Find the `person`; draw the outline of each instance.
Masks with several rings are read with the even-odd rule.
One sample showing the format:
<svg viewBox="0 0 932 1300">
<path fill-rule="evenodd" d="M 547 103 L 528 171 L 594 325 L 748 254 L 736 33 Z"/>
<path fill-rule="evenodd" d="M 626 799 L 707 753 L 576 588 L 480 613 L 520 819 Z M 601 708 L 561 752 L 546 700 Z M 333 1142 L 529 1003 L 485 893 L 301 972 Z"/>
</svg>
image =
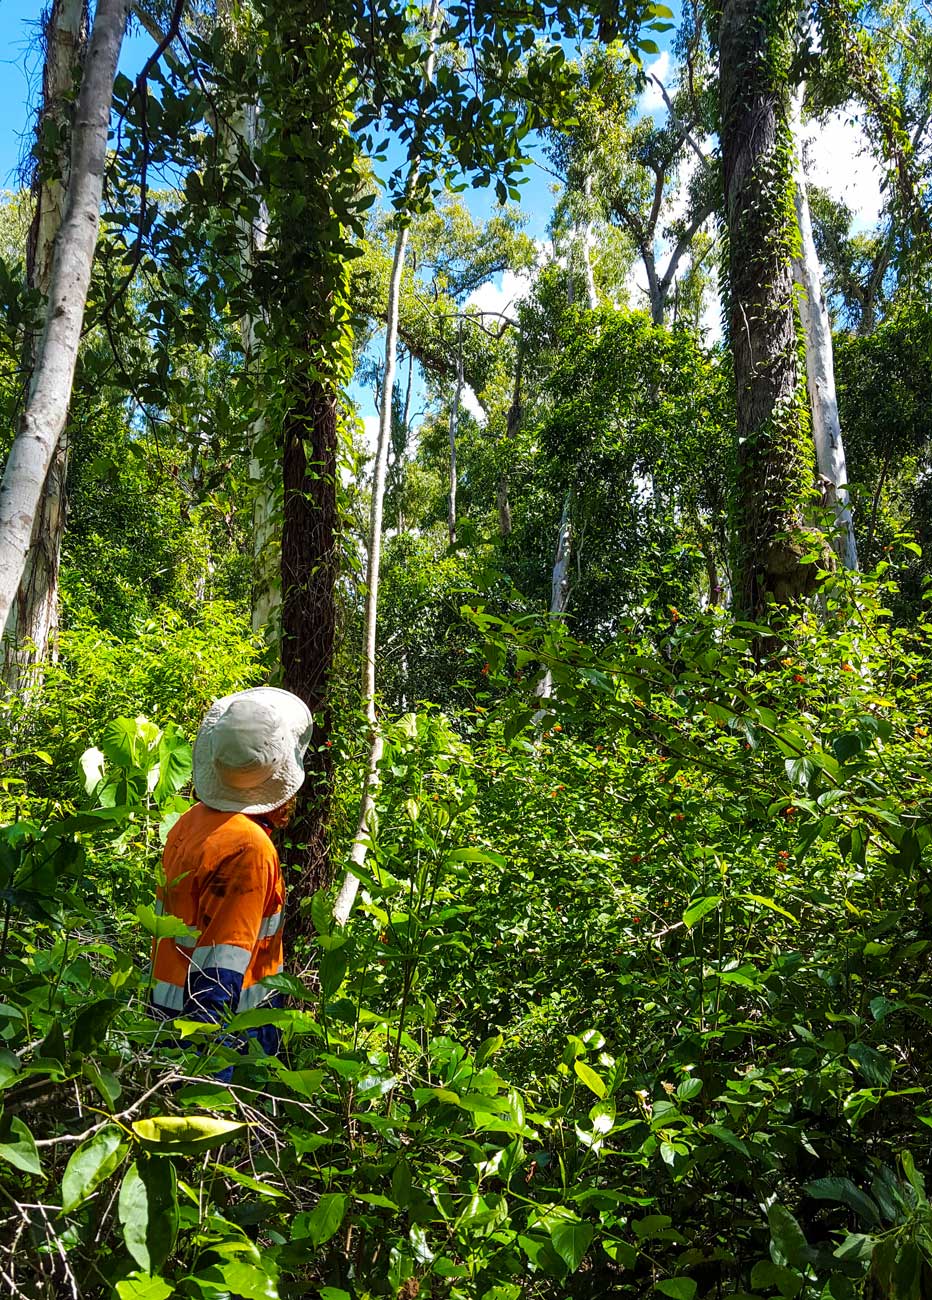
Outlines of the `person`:
<svg viewBox="0 0 932 1300">
<path fill-rule="evenodd" d="M 164 883 L 157 888 L 156 911 L 173 914 L 199 933 L 193 945 L 167 936 L 155 942 L 152 1003 L 156 1015 L 164 1019 L 181 1018 L 222 1023 L 237 1012 L 282 1005 L 279 995 L 261 982 L 283 970 L 282 922 L 285 891 L 279 859 L 270 835 L 287 824 L 304 777 L 303 759 L 312 733 L 312 716 L 306 705 L 293 693 L 273 687 L 257 687 L 224 697 L 213 704 L 199 729 L 193 749 L 194 787 L 199 801 L 178 820 L 168 833 L 163 856 Z M 272 1025 L 249 1031 L 267 1054 L 277 1054 L 279 1034 Z M 228 1080 L 233 1068 L 222 1072 Z M 242 1038 L 234 1045 L 245 1048 Z"/>
</svg>

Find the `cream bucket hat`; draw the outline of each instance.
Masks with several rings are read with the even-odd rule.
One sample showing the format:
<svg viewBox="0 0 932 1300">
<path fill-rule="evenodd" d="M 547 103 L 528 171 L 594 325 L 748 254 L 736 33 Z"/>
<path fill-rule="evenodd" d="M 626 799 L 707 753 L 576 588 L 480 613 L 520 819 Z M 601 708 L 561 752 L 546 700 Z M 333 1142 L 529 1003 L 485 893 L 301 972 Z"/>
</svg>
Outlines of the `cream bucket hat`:
<svg viewBox="0 0 932 1300">
<path fill-rule="evenodd" d="M 301 787 L 305 779 L 303 759 L 312 734 L 312 714 L 303 701 L 288 691 L 271 687 L 257 687 L 224 697 L 213 703 L 198 731 L 193 750 L 194 787 L 199 800 L 214 810 L 258 814 L 269 812 L 286 802 Z"/>
</svg>

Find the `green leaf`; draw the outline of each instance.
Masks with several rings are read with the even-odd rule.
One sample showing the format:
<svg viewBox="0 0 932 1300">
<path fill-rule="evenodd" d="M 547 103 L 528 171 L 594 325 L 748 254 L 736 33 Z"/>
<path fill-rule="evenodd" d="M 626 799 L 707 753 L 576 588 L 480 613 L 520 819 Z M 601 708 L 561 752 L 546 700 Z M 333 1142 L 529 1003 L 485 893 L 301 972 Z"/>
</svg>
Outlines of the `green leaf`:
<svg viewBox="0 0 932 1300">
<path fill-rule="evenodd" d="M 807 1260 L 808 1243 L 797 1221 L 787 1209 L 778 1203 L 774 1203 L 768 1208 L 767 1215 L 773 1243 L 785 1263 L 798 1268 L 803 1266 Z"/>
<path fill-rule="evenodd" d="M 326 1193 L 321 1196 L 317 1205 L 308 1217 L 306 1222 L 307 1234 L 315 1247 L 319 1247 L 334 1236 L 339 1229 L 344 1217 L 348 1201 L 348 1196 L 340 1193 Z"/>
<path fill-rule="evenodd" d="M 702 898 L 691 905 L 682 915 L 682 921 L 687 928 L 691 928 L 707 915 L 718 907 L 722 900 L 720 896 L 715 895 Z"/>
<path fill-rule="evenodd" d="M 319 888 L 311 900 L 311 919 L 317 934 L 323 936 L 329 935 L 334 927 L 332 911 L 332 901 L 329 891 L 325 888 Z"/>
<path fill-rule="evenodd" d="M 594 1232 L 592 1225 L 573 1219 L 560 1219 L 551 1228 L 551 1239 L 554 1249 L 572 1272 L 577 1270 L 593 1238 Z"/>
<path fill-rule="evenodd" d="M 83 1055 L 90 1053 L 105 1039 L 111 1022 L 123 1005 L 120 1001 L 108 998 L 94 1003 L 82 1010 L 76 1019 L 72 1032 L 72 1050 Z"/>
<path fill-rule="evenodd" d="M 331 998 L 337 992 L 345 977 L 348 966 L 348 958 L 345 950 L 341 948 L 336 950 L 326 951 L 321 958 L 319 965 L 319 975 L 322 992 L 325 998 Z"/>
<path fill-rule="evenodd" d="M 578 1078 L 600 1099 L 604 1099 L 607 1094 L 606 1085 L 599 1075 L 589 1066 L 580 1060 L 575 1060 L 574 1065 L 574 1070 Z"/>
<path fill-rule="evenodd" d="M 889 1084 L 893 1073 L 893 1063 L 868 1044 L 861 1042 L 855 1042 L 849 1045 L 847 1053 L 848 1057 L 855 1065 L 860 1073 L 872 1087 L 886 1088 Z"/>
<path fill-rule="evenodd" d="M 116 1283 L 116 1290 L 119 1300 L 165 1300 L 174 1293 L 174 1287 L 164 1279 L 160 1277 L 153 1277 L 148 1274 L 134 1271 L 129 1277 Z"/>
<path fill-rule="evenodd" d="M 754 1265 L 751 1275 L 751 1285 L 755 1291 L 776 1288 L 786 1300 L 790 1300 L 798 1294 L 803 1284 L 803 1278 L 797 1273 L 774 1263 L 770 1260 L 761 1260 Z"/>
<path fill-rule="evenodd" d="M 654 1290 L 675 1300 L 694 1300 L 698 1289 L 697 1284 L 693 1279 L 683 1276 L 679 1276 L 656 1283 Z"/>
<path fill-rule="evenodd" d="M 192 773 L 192 749 L 180 727 L 170 722 L 166 727 L 159 742 L 158 753 L 159 775 L 154 792 L 155 801 L 160 806 L 180 790 L 190 780 Z"/>
<path fill-rule="evenodd" d="M 224 1282 L 232 1294 L 247 1300 L 278 1300 L 278 1292 L 275 1278 L 255 1264 L 240 1260 L 232 1260 L 221 1265 L 218 1270 Z"/>
<path fill-rule="evenodd" d="M 874 1200 L 848 1179 L 839 1177 L 826 1177 L 807 1184 L 804 1189 L 809 1196 L 818 1199 L 846 1204 L 855 1211 L 872 1226 L 879 1227 L 881 1222 L 879 1210 Z"/>
<path fill-rule="evenodd" d="M 144 1145 L 156 1154 L 197 1154 L 226 1142 L 235 1134 L 243 1132 L 247 1126 L 243 1123 L 205 1115 L 159 1116 L 136 1121 L 132 1125 L 133 1131 Z"/>
<path fill-rule="evenodd" d="M 118 1213 L 127 1250 L 142 1270 L 147 1273 L 157 1271 L 172 1251 L 179 1220 L 174 1167 L 171 1161 L 143 1158 L 129 1166 L 121 1186 L 118 1202 Z"/>
<path fill-rule="evenodd" d="M 33 1136 L 22 1120 L 15 1116 L 5 1115 L 0 1120 L 0 1158 L 24 1172 L 44 1177 L 39 1158 L 38 1152 Z"/>
<path fill-rule="evenodd" d="M 703 1086 L 703 1081 L 699 1078 L 692 1077 L 683 1080 L 676 1088 L 676 1095 L 679 1100 L 686 1101 L 690 1100 L 701 1093 Z"/>
<path fill-rule="evenodd" d="M 312 1100 L 318 1093 L 326 1073 L 322 1070 L 297 1070 L 279 1069 L 278 1077 L 291 1091 Z"/>
<path fill-rule="evenodd" d="M 752 893 L 741 894 L 742 898 L 756 903 L 761 906 L 765 907 L 786 918 L 794 924 L 798 924 L 798 919 L 791 913 L 771 899 L 767 897 Z"/>
<path fill-rule="evenodd" d="M 179 918 L 167 913 L 158 916 L 153 907 L 145 904 L 139 904 L 135 910 L 135 916 L 143 926 L 155 939 L 170 938 L 183 938 L 188 945 L 195 945 L 201 931 L 192 928 Z"/>
<path fill-rule="evenodd" d="M 108 1125 L 76 1149 L 67 1164 L 62 1179 L 62 1213 L 69 1213 L 84 1201 L 100 1183 L 110 1176 L 122 1160 L 126 1150 L 123 1140 L 123 1131 L 114 1125 Z"/>
<path fill-rule="evenodd" d="M 277 1188 L 271 1186 L 236 1169 L 218 1163 L 212 1167 L 226 1178 L 254 1192 L 263 1197 L 271 1199 L 287 1198 L 287 1193 Z"/>
</svg>

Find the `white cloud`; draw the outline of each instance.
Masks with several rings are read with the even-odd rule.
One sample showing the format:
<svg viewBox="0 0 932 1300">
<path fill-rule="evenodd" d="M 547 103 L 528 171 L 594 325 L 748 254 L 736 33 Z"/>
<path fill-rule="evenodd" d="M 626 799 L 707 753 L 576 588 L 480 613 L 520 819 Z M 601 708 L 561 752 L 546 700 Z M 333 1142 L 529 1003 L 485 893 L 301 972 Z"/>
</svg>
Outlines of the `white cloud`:
<svg viewBox="0 0 932 1300">
<path fill-rule="evenodd" d="M 660 89 L 655 81 L 648 80 L 647 87 L 638 100 L 638 111 L 640 115 L 666 113 L 666 107 Z M 669 51 L 662 51 L 655 60 L 644 69 L 649 78 L 654 77 L 666 86 L 671 67 L 671 57 Z"/>
<path fill-rule="evenodd" d="M 370 457 L 374 456 L 378 439 L 379 419 L 379 415 L 367 415 L 362 418 L 363 434 L 363 443 L 366 455 Z"/>
<path fill-rule="evenodd" d="M 473 291 L 466 300 L 466 306 L 475 308 L 484 312 L 509 314 L 515 303 L 526 295 L 530 287 L 532 278 L 527 271 L 515 272 L 506 270 L 500 278 L 500 282 L 490 281 Z"/>
<path fill-rule="evenodd" d="M 473 389 L 468 385 L 464 385 L 461 394 L 461 403 L 464 408 L 481 427 L 487 423 L 487 416 Z"/>
<path fill-rule="evenodd" d="M 882 172 L 869 152 L 861 124 L 848 113 L 836 110 L 821 122 L 813 120 L 807 123 L 804 129 L 806 168 L 808 181 L 827 190 L 832 197 L 845 202 L 855 215 L 855 229 L 871 228 L 879 218 L 883 202 L 880 184 Z"/>
</svg>

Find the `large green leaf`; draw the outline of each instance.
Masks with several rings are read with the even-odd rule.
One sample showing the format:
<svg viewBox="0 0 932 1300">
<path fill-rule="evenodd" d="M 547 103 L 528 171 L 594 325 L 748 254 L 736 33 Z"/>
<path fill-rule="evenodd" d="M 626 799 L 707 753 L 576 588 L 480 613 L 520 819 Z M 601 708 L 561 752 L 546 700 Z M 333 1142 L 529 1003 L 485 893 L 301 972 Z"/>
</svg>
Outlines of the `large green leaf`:
<svg viewBox="0 0 932 1300">
<path fill-rule="evenodd" d="M 551 1239 L 554 1249 L 572 1272 L 577 1270 L 591 1243 L 595 1231 L 591 1224 L 574 1219 L 559 1219 L 551 1229 Z"/>
<path fill-rule="evenodd" d="M 116 1293 L 120 1300 L 165 1300 L 174 1293 L 175 1288 L 162 1277 L 154 1277 L 145 1273 L 133 1272 L 129 1277 L 116 1283 Z"/>
<path fill-rule="evenodd" d="M 108 1125 L 75 1150 L 65 1169 L 62 1180 L 62 1212 L 67 1213 L 76 1208 L 117 1168 L 126 1151 L 122 1130 L 114 1125 Z"/>
<path fill-rule="evenodd" d="M 140 1140 L 153 1154 L 197 1154 L 226 1142 L 233 1136 L 244 1131 L 247 1127 L 244 1123 L 206 1115 L 186 1115 L 182 1116 L 161 1116 L 135 1121 L 132 1126 L 134 1132 Z"/>
<path fill-rule="evenodd" d="M 768 1208 L 767 1215 L 773 1243 L 782 1260 L 777 1262 L 784 1262 L 793 1267 L 799 1268 L 805 1263 L 808 1251 L 808 1244 L 804 1234 L 795 1218 L 785 1207 L 778 1203 L 774 1203 Z"/>
<path fill-rule="evenodd" d="M 860 1073 L 872 1087 L 884 1088 L 889 1085 L 893 1071 L 893 1063 L 870 1045 L 862 1042 L 854 1042 L 848 1046 L 848 1057 L 855 1065 Z"/>
<path fill-rule="evenodd" d="M 24 1172 L 44 1177 L 34 1138 L 23 1121 L 14 1116 L 4 1115 L 0 1120 L 0 1158 Z"/>
<path fill-rule="evenodd" d="M 105 1038 L 111 1022 L 123 1005 L 119 1000 L 109 998 L 93 1003 L 82 1010 L 76 1019 L 72 1032 L 72 1050 L 83 1055 L 92 1052 Z"/>
<path fill-rule="evenodd" d="M 879 1210 L 874 1200 L 848 1179 L 839 1177 L 826 1177 L 807 1184 L 805 1190 L 810 1197 L 846 1204 L 855 1211 L 872 1226 L 879 1227 L 881 1222 Z"/>
<path fill-rule="evenodd" d="M 154 793 L 156 803 L 160 806 L 173 795 L 179 792 L 190 779 L 192 772 L 192 749 L 181 729 L 175 724 L 170 723 L 165 729 L 159 742 L 158 751 L 159 774 Z"/>
<path fill-rule="evenodd" d="M 601 1077 L 590 1067 L 580 1060 L 575 1060 L 574 1065 L 574 1071 L 580 1080 L 600 1099 L 604 1099 L 607 1094 L 607 1088 Z"/>
<path fill-rule="evenodd" d="M 715 895 L 705 897 L 694 902 L 684 912 L 681 919 L 687 928 L 691 928 L 707 915 L 717 908 L 722 901 L 721 896 Z"/>
<path fill-rule="evenodd" d="M 305 1231 L 315 1248 L 323 1244 L 335 1235 L 343 1221 L 348 1201 L 347 1195 L 339 1193 L 324 1193 L 315 1208 L 305 1219 Z"/>
<path fill-rule="evenodd" d="M 170 1161 L 142 1158 L 129 1167 L 122 1183 L 118 1201 L 118 1213 L 127 1250 L 142 1270 L 147 1273 L 156 1273 L 173 1249 L 179 1218 L 174 1167 Z"/>
<path fill-rule="evenodd" d="M 693 1279 L 683 1276 L 679 1276 L 655 1283 L 655 1290 L 665 1296 L 670 1297 L 674 1300 L 694 1300 L 698 1289 L 697 1283 Z"/>
</svg>

